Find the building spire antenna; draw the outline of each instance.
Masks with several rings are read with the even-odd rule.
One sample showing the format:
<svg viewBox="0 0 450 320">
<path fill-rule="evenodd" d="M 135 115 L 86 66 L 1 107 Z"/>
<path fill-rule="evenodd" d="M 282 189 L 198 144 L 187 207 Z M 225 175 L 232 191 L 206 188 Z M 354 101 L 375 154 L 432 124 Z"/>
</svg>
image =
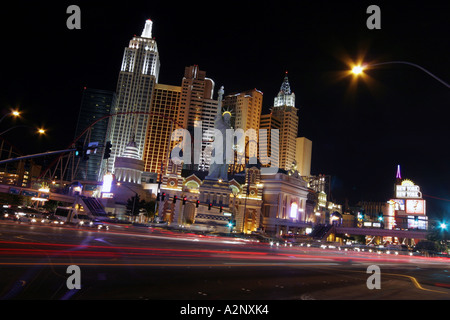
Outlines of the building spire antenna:
<svg viewBox="0 0 450 320">
<path fill-rule="evenodd" d="M 397 179 L 401 179 L 400 165 L 398 165 L 397 168 L 397 172 L 396 177 Z"/>
<path fill-rule="evenodd" d="M 397 166 L 396 180 L 396 184 L 401 184 L 401 174 L 400 165 Z"/>
<path fill-rule="evenodd" d="M 152 20 L 148 19 L 147 18 L 144 29 L 142 33 L 141 37 L 146 38 L 152 38 L 152 28 L 153 24 Z"/>
</svg>

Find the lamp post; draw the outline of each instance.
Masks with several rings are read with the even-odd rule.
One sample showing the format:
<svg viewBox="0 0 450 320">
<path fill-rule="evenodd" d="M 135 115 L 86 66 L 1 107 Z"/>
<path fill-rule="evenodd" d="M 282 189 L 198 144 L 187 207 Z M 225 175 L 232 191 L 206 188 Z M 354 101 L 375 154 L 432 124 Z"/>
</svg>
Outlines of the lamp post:
<svg viewBox="0 0 450 320">
<path fill-rule="evenodd" d="M 14 126 L 0 133 L 0 137 L 1 136 L 12 130 L 20 127 L 25 128 L 30 128 L 34 129 L 36 128 L 26 125 L 16 125 L 18 126 Z M 36 132 L 40 135 L 45 134 L 45 129 L 41 128 L 38 128 Z"/>
<path fill-rule="evenodd" d="M 429 71 L 422 67 L 414 63 L 409 62 L 405 61 L 386 61 L 388 62 L 383 62 L 371 64 L 357 65 L 354 66 L 351 71 L 354 75 L 361 75 L 364 71 L 366 69 L 372 67 L 391 64 L 402 64 L 412 66 L 421 70 L 448 88 L 450 88 L 450 85 Z"/>
<path fill-rule="evenodd" d="M 12 110 L 12 111 L 6 114 L 0 119 L 0 124 L 7 116 L 12 115 L 15 117 L 16 117 L 20 116 L 20 112 L 16 110 Z"/>
</svg>

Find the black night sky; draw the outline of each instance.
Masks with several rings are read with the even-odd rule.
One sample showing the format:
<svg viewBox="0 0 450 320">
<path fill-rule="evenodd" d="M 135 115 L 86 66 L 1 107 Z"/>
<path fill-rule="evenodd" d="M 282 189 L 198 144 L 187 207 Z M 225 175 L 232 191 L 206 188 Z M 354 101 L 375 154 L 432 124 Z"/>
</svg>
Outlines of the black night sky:
<svg viewBox="0 0 450 320">
<path fill-rule="evenodd" d="M 146 19 L 153 20 L 153 35 L 157 41 L 161 62 L 159 83 L 180 85 L 185 66 L 198 64 L 216 84 L 216 90 L 223 85 L 226 94 L 256 88 L 264 92 L 264 113 L 268 112 L 281 85 L 286 69 L 299 110 L 299 136 L 304 136 L 313 141 L 312 173 L 332 175 L 332 197 L 343 205 L 345 197 L 352 202 L 360 200 L 385 201 L 392 197 L 397 165 L 402 166 L 402 177 L 410 179 L 420 186 L 424 194 L 450 200 L 449 104 L 450 90 L 422 71 L 410 66 L 394 64 L 368 70 L 366 79 L 353 82 L 351 76 L 343 77 L 351 62 L 362 58 L 365 62 L 406 61 L 420 65 L 448 83 L 450 79 L 449 43 L 450 25 L 449 20 L 450 6 L 447 1 L 369 1 L 214 1 L 207 2 L 133 1 L 18 2 L 2 7 L 0 16 L 2 49 L 0 97 L 1 114 L 16 106 L 24 111 L 23 118 L 14 122 L 47 127 L 47 137 L 36 138 L 28 132 L 12 131 L 4 136 L 26 154 L 67 148 L 73 139 L 83 87 L 110 90 L 115 89 L 124 49 L 134 34 L 140 35 Z M 70 30 L 66 28 L 67 6 L 77 4 L 81 9 L 81 30 Z M 427 197 L 429 213 L 439 217 L 450 215 L 450 202 Z M 373 3 L 381 8 L 381 30 L 368 30 L 366 8 Z M 9 118 L 0 124 L 2 131 L 14 124 Z"/>
</svg>

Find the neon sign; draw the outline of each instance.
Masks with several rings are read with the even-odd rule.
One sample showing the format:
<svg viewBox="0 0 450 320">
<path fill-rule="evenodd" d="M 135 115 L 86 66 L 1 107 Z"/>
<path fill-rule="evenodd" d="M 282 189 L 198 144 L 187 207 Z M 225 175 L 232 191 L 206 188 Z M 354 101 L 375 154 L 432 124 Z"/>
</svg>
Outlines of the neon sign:
<svg viewBox="0 0 450 320">
<path fill-rule="evenodd" d="M 403 199 L 420 199 L 422 198 L 422 194 L 420 190 L 420 187 L 416 185 L 410 180 L 405 179 L 407 180 L 402 181 L 401 185 L 396 185 L 396 198 Z"/>
</svg>

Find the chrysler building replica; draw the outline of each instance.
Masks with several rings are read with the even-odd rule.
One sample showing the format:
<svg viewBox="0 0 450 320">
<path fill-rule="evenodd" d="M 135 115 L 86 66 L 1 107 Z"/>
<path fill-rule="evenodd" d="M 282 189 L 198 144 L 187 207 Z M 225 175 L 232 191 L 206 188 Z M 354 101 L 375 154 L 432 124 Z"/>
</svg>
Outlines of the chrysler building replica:
<svg viewBox="0 0 450 320">
<path fill-rule="evenodd" d="M 287 71 L 285 77 L 278 94 L 274 101 L 274 105 L 272 109 L 272 115 L 280 121 L 280 131 L 279 154 L 279 167 L 284 170 L 289 171 L 294 163 L 296 155 L 296 140 L 298 133 L 298 110 L 295 106 L 295 95 L 291 90 L 287 74 Z"/>
</svg>

